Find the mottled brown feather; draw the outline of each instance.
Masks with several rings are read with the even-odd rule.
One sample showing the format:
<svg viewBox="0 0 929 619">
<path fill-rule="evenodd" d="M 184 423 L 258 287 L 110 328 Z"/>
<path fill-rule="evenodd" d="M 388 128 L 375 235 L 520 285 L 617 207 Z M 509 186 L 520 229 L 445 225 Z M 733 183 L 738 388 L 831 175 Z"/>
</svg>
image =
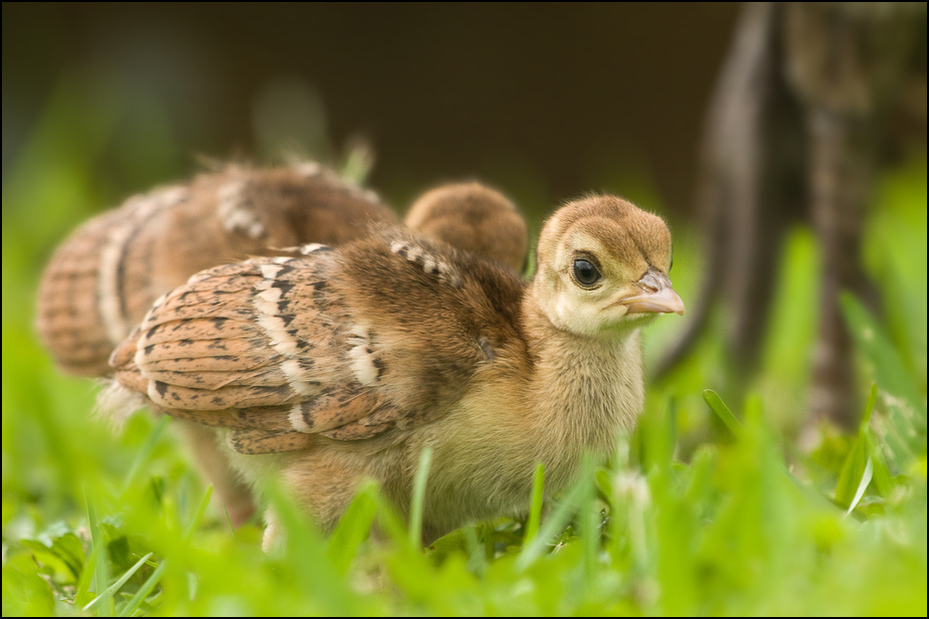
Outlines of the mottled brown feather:
<svg viewBox="0 0 929 619">
<path fill-rule="evenodd" d="M 308 242 L 341 243 L 364 235 L 371 226 L 397 225 L 397 217 L 369 191 L 365 191 L 315 163 L 263 170 L 233 165 L 218 173 L 202 174 L 187 184 L 162 188 L 128 199 L 121 207 L 88 221 L 57 249 L 44 273 L 38 297 L 37 328 L 43 342 L 66 372 L 84 375 L 108 375 L 111 371 L 107 361 L 112 350 L 144 316 L 157 297 L 184 283 L 191 275 L 218 264 L 238 261 L 263 252 L 270 246 L 290 246 Z"/>
<path fill-rule="evenodd" d="M 216 278 L 208 272 L 172 292 L 142 321 L 141 337 L 128 340 L 114 355 L 120 383 L 137 386 L 136 372 L 150 380 L 144 391 L 156 405 L 167 410 L 201 411 L 211 416 L 218 410 L 282 406 L 281 411 L 266 410 L 271 421 L 265 425 L 254 415 L 255 429 L 279 429 L 282 417 L 296 415 L 296 431 L 329 432 L 329 436 L 355 440 L 375 435 L 397 425 L 409 427 L 432 420 L 460 395 L 479 364 L 487 361 L 487 341 L 520 342 L 515 320 L 501 331 L 481 314 L 498 313 L 500 307 L 517 308 L 523 286 L 511 273 L 489 262 L 396 231 L 380 234 L 338 249 L 291 258 L 256 258 L 240 264 L 235 274 L 227 265 Z M 410 336 L 428 324 L 435 346 L 429 355 L 420 354 L 418 341 Z M 231 331 L 235 350 L 214 351 L 229 323 L 240 327 Z M 435 304 L 439 311 L 429 316 L 410 315 L 410 304 Z M 220 290 L 238 290 L 219 304 L 208 301 L 213 284 Z M 442 282 L 453 267 L 462 274 Z M 185 413 L 182 417 L 196 421 L 198 416 Z M 199 309 L 207 318 L 196 317 Z"/>
<path fill-rule="evenodd" d="M 314 436 L 294 431 L 270 432 L 259 430 L 241 429 L 243 430 L 231 430 L 227 436 L 228 444 L 239 453 L 251 455 L 255 454 L 282 453 L 301 450 L 311 447 L 314 442 Z"/>
</svg>

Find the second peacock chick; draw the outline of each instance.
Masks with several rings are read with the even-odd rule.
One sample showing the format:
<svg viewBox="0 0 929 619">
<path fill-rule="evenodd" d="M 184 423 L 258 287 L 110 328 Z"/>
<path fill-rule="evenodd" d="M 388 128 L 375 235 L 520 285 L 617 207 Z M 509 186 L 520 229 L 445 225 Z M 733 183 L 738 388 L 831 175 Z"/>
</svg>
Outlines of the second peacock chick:
<svg viewBox="0 0 929 619">
<path fill-rule="evenodd" d="M 425 237 L 444 242 L 458 249 L 469 251 L 500 261 L 519 274 L 524 269 L 528 247 L 528 230 L 524 219 L 511 202 L 497 191 L 477 182 L 445 184 L 426 192 L 412 205 L 404 220 L 408 228 Z"/>
<path fill-rule="evenodd" d="M 313 242 L 336 244 L 355 239 L 373 225 L 397 224 L 396 215 L 371 191 L 361 189 L 334 172 L 313 162 L 294 166 L 265 169 L 231 165 L 219 172 L 202 174 L 186 184 L 162 187 L 129 199 L 119 208 L 102 213 L 81 226 L 56 250 L 44 272 L 38 294 L 37 329 L 42 340 L 65 373 L 86 376 L 109 375 L 108 356 L 142 318 L 156 298 L 182 284 L 197 271 L 260 254 L 266 247 L 281 247 Z"/>
</svg>

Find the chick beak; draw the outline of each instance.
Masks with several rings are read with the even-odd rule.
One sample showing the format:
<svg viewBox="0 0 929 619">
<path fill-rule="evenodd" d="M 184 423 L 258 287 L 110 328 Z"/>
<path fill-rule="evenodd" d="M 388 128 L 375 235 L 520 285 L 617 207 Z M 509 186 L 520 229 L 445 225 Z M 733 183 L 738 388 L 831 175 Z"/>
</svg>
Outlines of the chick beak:
<svg viewBox="0 0 929 619">
<path fill-rule="evenodd" d="M 638 287 L 644 292 L 624 299 L 619 303 L 627 307 L 627 314 L 640 313 L 674 313 L 684 315 L 684 304 L 679 295 L 675 292 L 667 275 L 654 267 L 649 267 L 645 275 L 637 282 Z"/>
</svg>

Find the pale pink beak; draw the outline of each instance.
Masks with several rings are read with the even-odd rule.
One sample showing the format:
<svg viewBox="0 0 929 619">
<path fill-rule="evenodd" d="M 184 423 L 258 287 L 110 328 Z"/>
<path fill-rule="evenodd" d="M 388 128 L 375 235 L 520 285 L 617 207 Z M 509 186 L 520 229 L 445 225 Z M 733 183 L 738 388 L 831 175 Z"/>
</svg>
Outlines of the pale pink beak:
<svg viewBox="0 0 929 619">
<path fill-rule="evenodd" d="M 627 314 L 640 313 L 675 313 L 679 315 L 684 315 L 684 304 L 679 295 L 675 292 L 667 275 L 651 266 L 645 274 L 637 283 L 644 293 L 623 299 L 620 304 L 627 306 Z"/>
</svg>

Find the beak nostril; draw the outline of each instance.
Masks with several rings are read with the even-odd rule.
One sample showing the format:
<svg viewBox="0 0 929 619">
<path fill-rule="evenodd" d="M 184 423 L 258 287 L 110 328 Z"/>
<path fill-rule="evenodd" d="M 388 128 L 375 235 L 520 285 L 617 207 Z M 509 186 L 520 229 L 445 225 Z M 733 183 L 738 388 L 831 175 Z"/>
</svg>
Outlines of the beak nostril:
<svg viewBox="0 0 929 619">
<path fill-rule="evenodd" d="M 645 293 L 657 293 L 671 285 L 667 276 L 653 267 L 649 267 L 645 274 L 637 282 L 638 287 Z"/>
</svg>

